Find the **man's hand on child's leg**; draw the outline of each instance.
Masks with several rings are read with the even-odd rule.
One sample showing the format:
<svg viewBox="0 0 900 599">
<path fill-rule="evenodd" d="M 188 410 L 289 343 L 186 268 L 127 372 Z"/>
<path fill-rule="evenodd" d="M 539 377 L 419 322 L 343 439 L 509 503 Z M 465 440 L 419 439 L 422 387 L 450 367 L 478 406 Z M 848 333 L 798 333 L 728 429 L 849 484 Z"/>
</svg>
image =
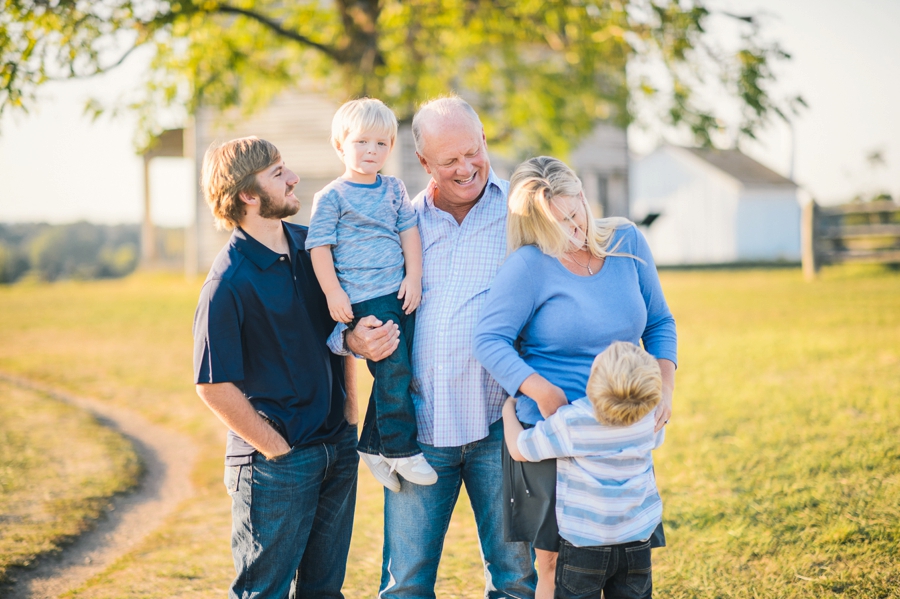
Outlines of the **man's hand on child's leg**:
<svg viewBox="0 0 900 599">
<path fill-rule="evenodd" d="M 361 318 L 355 327 L 346 333 L 345 343 L 348 350 L 371 361 L 380 361 L 393 353 L 399 345 L 399 328 L 397 324 L 389 320 L 385 324 L 372 315 L 368 315 Z"/>
</svg>

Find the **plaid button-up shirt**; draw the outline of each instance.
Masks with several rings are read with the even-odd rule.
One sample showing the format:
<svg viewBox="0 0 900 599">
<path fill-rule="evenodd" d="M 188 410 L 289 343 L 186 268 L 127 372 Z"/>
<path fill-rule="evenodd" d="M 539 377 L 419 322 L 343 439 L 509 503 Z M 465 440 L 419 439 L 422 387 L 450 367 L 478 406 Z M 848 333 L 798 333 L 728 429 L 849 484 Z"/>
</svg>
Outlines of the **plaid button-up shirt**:
<svg viewBox="0 0 900 599">
<path fill-rule="evenodd" d="M 500 179 L 491 170 L 485 193 L 460 224 L 449 214 L 433 205 L 433 182 L 413 200 L 423 247 L 423 297 L 416 314 L 416 325 L 411 361 L 413 380 L 411 390 L 416 410 L 419 442 L 445 447 L 460 446 L 488 436 L 488 427 L 501 417 L 501 408 L 507 394 L 473 357 L 473 340 L 474 330 L 492 282 L 506 255 L 506 235 L 508 182 Z"/>
</svg>

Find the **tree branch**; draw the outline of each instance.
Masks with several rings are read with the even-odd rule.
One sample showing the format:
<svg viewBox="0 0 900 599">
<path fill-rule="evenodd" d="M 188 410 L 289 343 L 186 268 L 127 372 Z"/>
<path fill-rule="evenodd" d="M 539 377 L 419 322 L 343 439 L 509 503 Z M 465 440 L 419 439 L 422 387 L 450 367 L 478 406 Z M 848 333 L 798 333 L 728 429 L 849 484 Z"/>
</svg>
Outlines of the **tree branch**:
<svg viewBox="0 0 900 599">
<path fill-rule="evenodd" d="M 113 63 L 106 66 L 97 66 L 96 70 L 90 73 L 80 74 L 70 70 L 70 74 L 62 77 L 54 76 L 48 76 L 47 81 L 63 81 L 75 79 L 87 79 L 102 74 L 106 73 L 121 65 L 133 52 L 145 42 L 135 42 L 131 47 L 126 50 L 118 60 Z"/>
<path fill-rule="evenodd" d="M 286 29 L 279 23 L 265 16 L 253 11 L 225 4 L 219 4 L 210 12 L 219 12 L 229 14 L 237 14 L 252 19 L 265 26 L 280 36 L 284 37 L 316 49 L 322 52 L 339 63 L 342 62 L 340 54 L 333 48 L 314 41 L 294 31 Z"/>
<path fill-rule="evenodd" d="M 737 20 L 742 21 L 751 25 L 756 25 L 756 17 L 752 15 L 741 15 L 725 11 L 720 11 L 720 14 L 731 18 Z"/>
</svg>

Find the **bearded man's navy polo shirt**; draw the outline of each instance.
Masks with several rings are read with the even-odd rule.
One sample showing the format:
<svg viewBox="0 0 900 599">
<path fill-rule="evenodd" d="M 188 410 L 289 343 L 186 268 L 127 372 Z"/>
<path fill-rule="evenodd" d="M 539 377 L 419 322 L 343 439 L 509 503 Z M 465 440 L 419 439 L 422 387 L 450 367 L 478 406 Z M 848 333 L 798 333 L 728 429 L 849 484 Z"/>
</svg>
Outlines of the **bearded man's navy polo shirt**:
<svg viewBox="0 0 900 599">
<path fill-rule="evenodd" d="M 231 382 L 240 389 L 256 410 L 264 413 L 292 447 L 334 442 L 348 426 L 343 413 L 345 396 L 343 358 L 332 354 L 325 345 L 334 325 L 305 248 L 307 227 L 282 222 L 290 250 L 287 256 L 274 252 L 239 228 L 235 229 L 229 242 L 217 256 L 202 289 L 194 321 L 194 366 L 195 384 Z M 255 448 L 229 430 L 225 464 L 234 465 L 251 463 Z"/>
</svg>

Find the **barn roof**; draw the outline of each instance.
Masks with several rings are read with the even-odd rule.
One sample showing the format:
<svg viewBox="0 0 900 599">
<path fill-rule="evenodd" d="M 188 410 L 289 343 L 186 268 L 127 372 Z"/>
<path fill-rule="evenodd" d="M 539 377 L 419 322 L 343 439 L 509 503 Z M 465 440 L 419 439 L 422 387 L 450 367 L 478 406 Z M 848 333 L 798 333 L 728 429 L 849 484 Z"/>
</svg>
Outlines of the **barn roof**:
<svg viewBox="0 0 900 599">
<path fill-rule="evenodd" d="M 790 185 L 796 187 L 796 183 L 763 165 L 736 149 L 727 150 L 682 147 L 687 151 L 720 170 L 730 175 L 746 185 Z"/>
</svg>

